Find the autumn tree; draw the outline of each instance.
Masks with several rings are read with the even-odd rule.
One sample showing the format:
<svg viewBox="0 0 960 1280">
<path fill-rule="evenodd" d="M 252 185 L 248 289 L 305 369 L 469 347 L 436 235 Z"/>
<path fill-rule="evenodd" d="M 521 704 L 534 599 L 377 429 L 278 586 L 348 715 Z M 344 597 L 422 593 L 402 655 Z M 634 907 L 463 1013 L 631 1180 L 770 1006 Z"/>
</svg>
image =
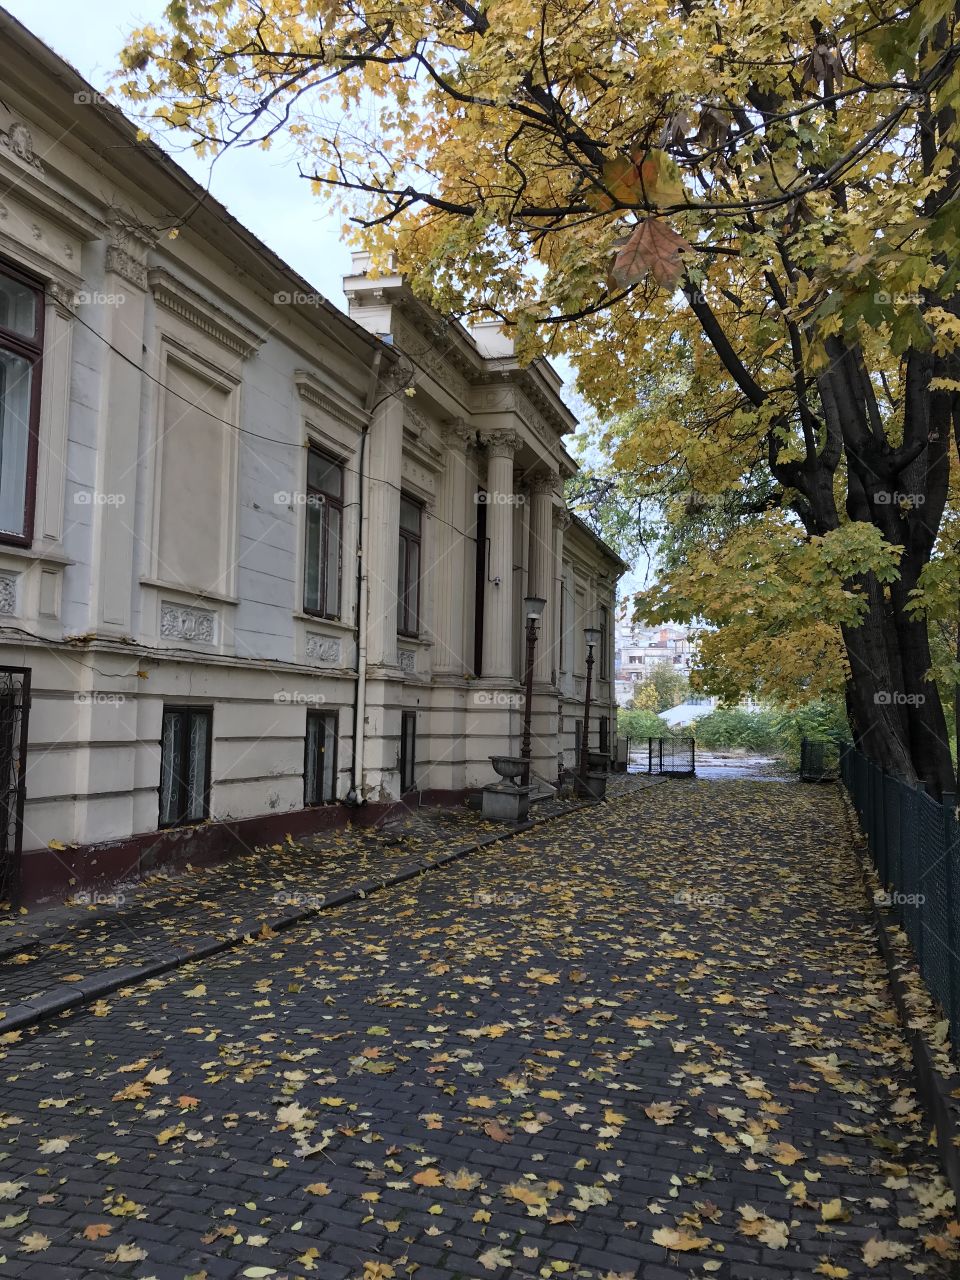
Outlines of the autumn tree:
<svg viewBox="0 0 960 1280">
<path fill-rule="evenodd" d="M 127 102 L 182 133 L 199 153 L 286 136 L 300 149 L 303 175 L 348 216 L 377 263 L 392 252 L 416 289 L 445 313 L 497 315 L 511 326 L 524 356 L 565 352 L 577 365 L 582 393 L 603 413 L 633 414 L 633 429 L 616 441 L 618 469 L 670 475 L 672 488 L 742 498 L 742 516 L 718 572 L 726 583 L 750 574 L 737 599 L 780 625 L 765 573 L 805 586 L 807 598 L 785 604 L 798 625 L 839 635 L 849 718 L 858 744 L 882 765 L 939 792 L 953 783 L 944 712 L 932 682 L 927 612 L 938 607 L 924 573 L 935 552 L 950 481 L 951 434 L 958 425 L 958 58 L 953 0 L 758 0 L 723 6 L 700 0 L 446 0 L 404 7 L 383 1 L 173 0 L 162 26 L 134 33 L 124 54 Z"/>
</svg>

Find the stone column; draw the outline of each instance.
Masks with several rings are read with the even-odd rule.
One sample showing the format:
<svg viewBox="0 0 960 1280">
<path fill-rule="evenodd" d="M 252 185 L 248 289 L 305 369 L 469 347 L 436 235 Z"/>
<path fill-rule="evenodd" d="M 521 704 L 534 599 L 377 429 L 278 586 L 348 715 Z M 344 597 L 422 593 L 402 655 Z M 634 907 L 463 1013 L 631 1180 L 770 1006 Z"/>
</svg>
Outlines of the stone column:
<svg viewBox="0 0 960 1280">
<path fill-rule="evenodd" d="M 463 651 L 467 544 L 465 529 L 469 498 L 466 450 L 476 434 L 459 420 L 445 428 L 446 455 L 439 483 L 436 528 L 436 560 L 434 574 L 434 635 L 433 673 L 460 676 L 473 663 Z"/>
<path fill-rule="evenodd" d="M 483 629 L 483 678 L 508 680 L 513 678 L 513 530 L 515 505 L 513 471 L 514 454 L 521 444 L 520 437 L 513 432 L 490 432 L 481 434 L 481 440 L 487 447 L 487 528 L 488 550 L 484 588 L 485 595 Z"/>
<path fill-rule="evenodd" d="M 535 655 L 534 679 L 537 684 L 551 684 L 551 671 L 556 665 L 553 649 L 553 617 L 555 600 L 553 526 L 553 498 L 557 477 L 550 471 L 540 471 L 533 474 L 529 482 L 530 504 L 527 593 L 543 598 L 547 602 L 543 613 Z"/>
<path fill-rule="evenodd" d="M 559 687 L 563 688 L 561 668 L 569 675 L 572 671 L 571 656 L 569 652 L 562 655 L 565 620 L 563 616 L 563 597 L 562 586 L 564 578 L 563 561 L 564 532 L 570 525 L 572 518 L 570 513 L 564 506 L 553 510 L 553 531 L 554 543 L 552 613 L 554 625 L 554 644 L 553 667 L 556 671 L 556 681 Z"/>
</svg>

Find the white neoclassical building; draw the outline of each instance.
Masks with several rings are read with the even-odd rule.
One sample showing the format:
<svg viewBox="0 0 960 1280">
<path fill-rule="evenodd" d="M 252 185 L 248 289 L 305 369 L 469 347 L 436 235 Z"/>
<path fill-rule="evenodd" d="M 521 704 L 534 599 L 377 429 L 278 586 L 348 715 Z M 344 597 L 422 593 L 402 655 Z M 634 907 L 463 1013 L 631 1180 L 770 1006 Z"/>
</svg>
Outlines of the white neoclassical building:
<svg viewBox="0 0 960 1280">
<path fill-rule="evenodd" d="M 524 596 L 546 599 L 536 652 L 533 704 L 533 768 L 548 782 L 575 762 L 583 717 L 586 625 L 602 629 L 594 668 L 591 747 L 614 749 L 613 607 L 622 561 L 563 506 L 563 483 L 576 469 L 562 442 L 575 425 L 547 363 L 520 368 L 496 325 L 468 330 L 425 309 L 399 277 L 372 278 L 359 258 L 346 284 L 350 316 L 332 307 L 159 150 L 137 141 L 135 128 L 40 41 L 0 10 L 5 57 L 0 125 L 0 882 L 28 900 L 137 872 L 167 860 L 216 856 L 235 846 L 386 811 L 406 797 L 453 803 L 493 778 L 489 755 L 518 752 L 523 718 Z"/>
</svg>

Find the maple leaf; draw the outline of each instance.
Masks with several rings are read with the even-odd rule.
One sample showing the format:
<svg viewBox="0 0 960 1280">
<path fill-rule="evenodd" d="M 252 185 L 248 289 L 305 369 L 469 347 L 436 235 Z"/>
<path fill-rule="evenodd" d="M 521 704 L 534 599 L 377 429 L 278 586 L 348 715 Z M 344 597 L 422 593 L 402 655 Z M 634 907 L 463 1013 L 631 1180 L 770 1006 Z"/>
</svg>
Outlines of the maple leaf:
<svg viewBox="0 0 960 1280">
<path fill-rule="evenodd" d="M 26 1182 L 14 1181 L 8 1181 L 4 1182 L 0 1182 L 0 1201 L 8 1201 L 16 1199 L 26 1186 Z"/>
<path fill-rule="evenodd" d="M 711 1242 L 709 1238 L 696 1235 L 684 1229 L 676 1229 L 663 1227 L 655 1229 L 652 1234 L 653 1242 L 671 1251 L 687 1251 L 698 1250 L 709 1246 Z"/>
<path fill-rule="evenodd" d="M 455 1172 L 446 1174 L 443 1180 L 445 1185 L 449 1188 L 457 1190 L 472 1190 L 480 1184 L 481 1177 L 466 1168 L 461 1168 Z"/>
<path fill-rule="evenodd" d="M 624 288 L 636 283 L 649 273 L 662 288 L 673 289 L 682 279 L 685 267 L 681 254 L 692 249 L 690 243 L 659 219 L 649 218 L 639 223 L 628 237 L 619 246 L 611 271 L 614 282 Z"/>
<path fill-rule="evenodd" d="M 909 1255 L 912 1251 L 910 1246 L 900 1242 L 874 1238 L 864 1242 L 862 1249 L 862 1255 L 865 1262 L 871 1268 L 876 1266 L 881 1262 L 891 1260 Z"/>
<path fill-rule="evenodd" d="M 675 1104 L 666 1102 L 655 1102 L 645 1106 L 644 1110 L 648 1117 L 654 1120 L 657 1125 L 662 1126 L 672 1124 L 675 1117 L 679 1114 L 681 1107 Z"/>
<path fill-rule="evenodd" d="M 94 1241 L 102 1238 L 110 1234 L 113 1228 L 111 1224 L 103 1223 L 89 1223 L 83 1230 L 82 1234 L 83 1238 L 89 1241 Z"/>
<path fill-rule="evenodd" d="M 485 1134 L 496 1142 L 505 1143 L 512 1141 L 512 1136 L 509 1131 L 502 1126 L 498 1121 L 491 1120 L 484 1123 L 483 1128 Z"/>
<path fill-rule="evenodd" d="M 47 1236 L 40 1232 L 36 1231 L 20 1237 L 21 1249 L 22 1252 L 33 1253 L 45 1251 L 50 1245 L 51 1241 Z"/>
<path fill-rule="evenodd" d="M 485 1269 L 492 1270 L 511 1265 L 513 1254 L 499 1247 L 493 1247 L 478 1256 L 478 1261 Z"/>
<path fill-rule="evenodd" d="M 121 1244 L 113 1251 L 105 1255 L 105 1261 L 110 1262 L 134 1262 L 146 1260 L 148 1254 L 143 1248 L 130 1244 Z"/>
<path fill-rule="evenodd" d="M 412 1180 L 416 1185 L 431 1187 L 437 1187 L 443 1185 L 444 1181 L 437 1168 L 431 1166 L 414 1174 Z"/>
</svg>

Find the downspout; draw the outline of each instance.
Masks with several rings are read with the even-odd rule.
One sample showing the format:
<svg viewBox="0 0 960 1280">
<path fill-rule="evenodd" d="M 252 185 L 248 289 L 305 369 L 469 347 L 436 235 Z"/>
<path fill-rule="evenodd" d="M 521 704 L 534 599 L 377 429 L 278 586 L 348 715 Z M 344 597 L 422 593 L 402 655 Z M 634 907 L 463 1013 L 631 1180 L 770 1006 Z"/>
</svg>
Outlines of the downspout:
<svg viewBox="0 0 960 1280">
<path fill-rule="evenodd" d="M 349 807 L 358 808 L 367 803 L 362 793 L 367 660 L 367 577 L 364 566 L 364 533 L 366 513 L 366 450 L 370 425 L 370 416 L 374 411 L 383 351 L 379 349 L 375 355 L 365 405 L 367 419 L 361 431 L 358 465 L 358 525 L 356 586 L 356 676 L 353 704 L 353 748 L 349 791 L 344 801 Z"/>
</svg>

